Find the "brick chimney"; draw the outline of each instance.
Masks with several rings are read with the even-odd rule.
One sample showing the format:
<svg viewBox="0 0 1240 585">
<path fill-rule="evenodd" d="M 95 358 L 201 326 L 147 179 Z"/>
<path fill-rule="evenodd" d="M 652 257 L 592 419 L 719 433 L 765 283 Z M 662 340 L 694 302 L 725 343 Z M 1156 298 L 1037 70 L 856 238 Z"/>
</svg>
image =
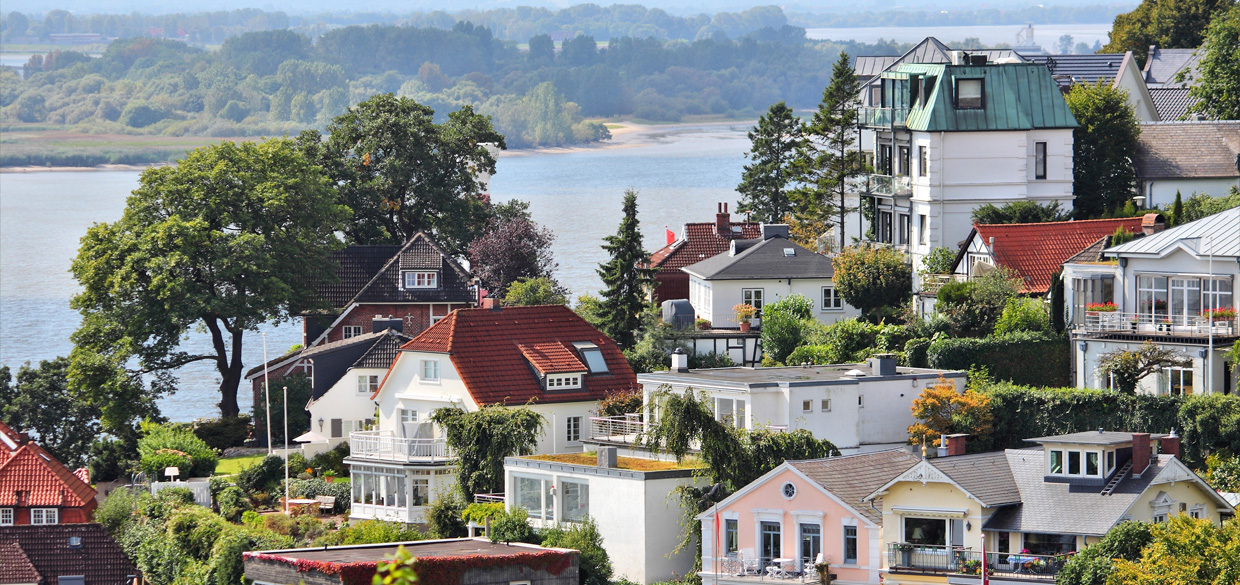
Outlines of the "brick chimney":
<svg viewBox="0 0 1240 585">
<path fill-rule="evenodd" d="M 947 442 L 947 456 L 957 456 L 966 454 L 966 444 L 967 434 L 955 434 L 946 436 Z"/>
<path fill-rule="evenodd" d="M 1159 440 L 1159 450 L 1160 454 L 1167 454 L 1180 458 L 1180 437 L 1176 435 L 1174 428 L 1173 428 L 1168 436 L 1164 437 Z"/>
<path fill-rule="evenodd" d="M 728 211 L 728 202 L 718 203 L 715 223 L 717 234 L 722 237 L 726 237 L 730 238 L 732 234 L 731 228 L 730 215 Z"/>
<path fill-rule="evenodd" d="M 1149 236 L 1163 231 L 1166 227 L 1164 218 L 1159 213 L 1148 213 L 1143 216 L 1142 221 L 1142 231 L 1144 235 Z"/>
<path fill-rule="evenodd" d="M 1132 438 L 1132 475 L 1139 476 L 1149 467 L 1151 453 L 1150 442 L 1150 435 L 1147 433 L 1133 433 Z"/>
</svg>

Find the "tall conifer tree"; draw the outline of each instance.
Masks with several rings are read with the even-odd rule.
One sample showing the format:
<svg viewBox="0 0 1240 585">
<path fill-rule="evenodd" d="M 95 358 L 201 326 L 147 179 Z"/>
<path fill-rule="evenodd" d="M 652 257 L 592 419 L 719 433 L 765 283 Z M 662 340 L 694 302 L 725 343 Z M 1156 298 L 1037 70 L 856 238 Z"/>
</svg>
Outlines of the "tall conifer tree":
<svg viewBox="0 0 1240 585">
<path fill-rule="evenodd" d="M 653 283 L 654 269 L 646 268 L 649 260 L 649 253 L 643 249 L 637 214 L 636 191 L 626 190 L 623 202 L 623 218 L 615 235 L 605 237 L 603 248 L 608 252 L 610 260 L 600 265 L 597 271 L 606 288 L 601 292 L 601 329 L 623 348 L 627 349 L 633 345 L 640 322 L 640 314 L 645 307 L 647 290 Z"/>
<path fill-rule="evenodd" d="M 747 134 L 752 144 L 747 156 L 754 162 L 744 167 L 741 183 L 737 187 L 737 191 L 743 196 L 736 209 L 740 212 L 749 212 L 753 221 L 772 223 L 780 222 L 794 210 L 787 188 L 793 177 L 792 165 L 798 150 L 804 141 L 802 126 L 788 106 L 782 101 L 771 106 L 766 114 L 760 117 L 757 126 Z"/>
<path fill-rule="evenodd" d="M 846 211 L 845 198 L 848 178 L 859 173 L 861 168 L 860 151 L 854 147 L 858 140 L 857 122 L 860 85 L 847 54 L 842 52 L 833 67 L 832 78 L 812 119 L 805 129 L 805 140 L 794 165 L 800 185 L 792 196 L 797 205 L 796 219 L 803 223 L 818 223 L 824 226 L 834 225 L 838 227 L 840 251 L 846 246 L 844 223 Z"/>
</svg>

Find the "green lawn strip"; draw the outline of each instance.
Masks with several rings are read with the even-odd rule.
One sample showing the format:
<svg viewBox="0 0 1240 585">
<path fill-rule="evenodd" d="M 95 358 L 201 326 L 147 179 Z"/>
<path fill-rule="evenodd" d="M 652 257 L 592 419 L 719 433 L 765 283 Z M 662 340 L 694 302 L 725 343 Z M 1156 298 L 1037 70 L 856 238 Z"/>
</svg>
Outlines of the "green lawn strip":
<svg viewBox="0 0 1240 585">
<path fill-rule="evenodd" d="M 215 471 L 215 475 L 231 475 L 239 473 L 243 469 L 255 465 L 265 457 L 264 455 L 253 455 L 251 456 L 243 456 L 220 459 Z"/>
</svg>

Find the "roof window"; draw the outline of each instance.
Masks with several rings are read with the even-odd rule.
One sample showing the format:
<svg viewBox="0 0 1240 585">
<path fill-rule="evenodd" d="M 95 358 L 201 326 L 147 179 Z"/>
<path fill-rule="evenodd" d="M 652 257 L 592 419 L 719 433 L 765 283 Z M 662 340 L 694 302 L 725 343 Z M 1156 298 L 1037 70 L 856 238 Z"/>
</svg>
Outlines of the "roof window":
<svg viewBox="0 0 1240 585">
<path fill-rule="evenodd" d="M 606 362 L 600 348 L 596 344 L 589 342 L 575 342 L 574 346 L 589 369 L 589 373 L 596 374 L 604 374 L 609 372 Z"/>
<path fill-rule="evenodd" d="M 788 247 L 790 248 L 785 248 L 783 249 L 783 253 L 785 257 L 793 257 L 797 254 L 795 252 L 795 248 L 794 248 Z"/>
<path fill-rule="evenodd" d="M 984 80 L 979 78 L 958 78 L 956 81 L 956 109 L 982 109 L 984 106 L 984 98 L 983 94 Z"/>
</svg>

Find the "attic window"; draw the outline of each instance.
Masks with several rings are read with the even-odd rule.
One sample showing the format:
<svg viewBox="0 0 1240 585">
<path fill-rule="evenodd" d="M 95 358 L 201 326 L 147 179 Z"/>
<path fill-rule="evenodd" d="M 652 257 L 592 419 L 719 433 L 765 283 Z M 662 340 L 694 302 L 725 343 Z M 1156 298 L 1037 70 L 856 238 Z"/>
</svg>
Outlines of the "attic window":
<svg viewBox="0 0 1240 585">
<path fill-rule="evenodd" d="M 783 249 L 783 253 L 785 257 L 793 257 L 796 255 L 795 252 L 795 248 L 785 248 Z"/>
<path fill-rule="evenodd" d="M 605 374 L 610 372 L 600 348 L 595 344 L 588 342 L 578 342 L 573 344 L 588 368 L 590 373 L 595 374 Z"/>
<path fill-rule="evenodd" d="M 984 79 L 967 79 L 963 78 L 956 80 L 956 109 L 982 109 L 984 105 L 983 93 Z"/>
<path fill-rule="evenodd" d="M 404 289 L 433 289 L 438 288 L 438 272 L 434 271 L 402 271 L 402 283 Z"/>
<path fill-rule="evenodd" d="M 569 374 L 550 374 L 546 376 L 546 386 L 547 390 L 561 390 L 581 388 L 581 373 L 573 373 Z"/>
</svg>

